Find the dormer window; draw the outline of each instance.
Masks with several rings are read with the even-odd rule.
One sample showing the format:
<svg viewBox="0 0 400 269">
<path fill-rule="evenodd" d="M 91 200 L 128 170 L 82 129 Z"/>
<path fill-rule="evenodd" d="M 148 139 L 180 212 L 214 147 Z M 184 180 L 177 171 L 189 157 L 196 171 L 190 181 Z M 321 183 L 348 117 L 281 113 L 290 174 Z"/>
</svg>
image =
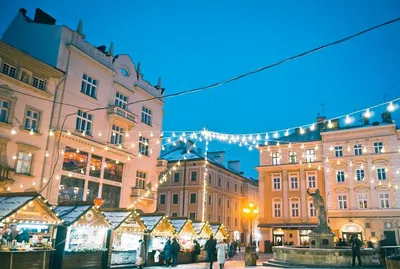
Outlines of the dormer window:
<svg viewBox="0 0 400 269">
<path fill-rule="evenodd" d="M 35 77 L 34 76 L 32 85 L 37 88 L 41 90 L 45 90 L 45 82 L 44 80 L 37 77 Z"/>
<path fill-rule="evenodd" d="M 6 63 L 3 64 L 2 73 L 3 73 L 11 77 L 16 78 L 17 72 L 17 68 Z"/>
</svg>

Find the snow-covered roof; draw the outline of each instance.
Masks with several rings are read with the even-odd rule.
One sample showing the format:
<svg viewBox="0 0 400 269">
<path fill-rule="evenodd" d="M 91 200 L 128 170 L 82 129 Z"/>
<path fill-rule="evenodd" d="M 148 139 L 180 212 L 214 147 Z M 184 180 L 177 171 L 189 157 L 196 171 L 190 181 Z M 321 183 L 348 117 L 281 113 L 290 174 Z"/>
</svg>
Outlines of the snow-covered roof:
<svg viewBox="0 0 400 269">
<path fill-rule="evenodd" d="M 161 220 L 164 217 L 161 215 L 157 216 L 141 216 L 141 218 L 148 231 L 152 231 L 157 225 Z"/>
<path fill-rule="evenodd" d="M 221 224 L 210 224 L 210 227 L 212 231 L 213 235 L 216 235 L 219 230 L 221 226 Z"/>
<path fill-rule="evenodd" d="M 170 219 L 170 221 L 176 232 L 179 233 L 182 229 L 188 220 L 189 219 Z"/>
<path fill-rule="evenodd" d="M 6 196 L 0 197 L 0 220 L 4 219 L 17 209 L 23 206 L 27 203 L 37 197 L 33 195 L 31 196 Z"/>
<path fill-rule="evenodd" d="M 128 211 L 105 211 L 107 212 L 103 212 L 114 229 L 120 226 L 122 222 L 123 222 L 129 217 L 132 212 Z"/>
<path fill-rule="evenodd" d="M 197 234 L 200 234 L 205 225 L 205 222 L 192 222 L 192 225 Z"/>
<path fill-rule="evenodd" d="M 59 206 L 55 208 L 55 211 L 58 215 L 61 220 L 67 225 L 74 223 L 81 216 L 88 210 L 93 206 L 90 205 L 79 205 L 75 206 Z"/>
</svg>

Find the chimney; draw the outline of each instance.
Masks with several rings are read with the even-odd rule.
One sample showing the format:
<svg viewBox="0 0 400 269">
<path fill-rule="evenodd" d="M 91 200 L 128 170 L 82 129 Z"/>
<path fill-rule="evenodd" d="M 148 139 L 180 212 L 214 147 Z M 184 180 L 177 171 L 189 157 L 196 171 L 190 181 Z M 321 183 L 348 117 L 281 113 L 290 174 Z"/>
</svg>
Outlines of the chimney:
<svg viewBox="0 0 400 269">
<path fill-rule="evenodd" d="M 104 45 L 100 45 L 102 46 L 97 47 L 98 50 L 105 54 L 106 52 L 106 46 Z"/>
<path fill-rule="evenodd" d="M 202 154 L 202 150 L 203 149 L 199 148 L 197 149 L 197 153 L 201 155 Z"/>
<path fill-rule="evenodd" d="M 323 123 L 326 119 L 326 117 L 324 116 L 318 116 L 316 119 L 317 123 Z"/>
<path fill-rule="evenodd" d="M 232 161 L 228 161 L 228 168 L 236 172 L 240 173 L 240 160 L 236 160 Z"/>
<path fill-rule="evenodd" d="M 39 8 L 37 8 L 35 14 L 34 18 L 34 22 L 39 23 L 50 25 L 55 25 L 56 21 L 55 19 L 48 14 L 43 11 Z"/>
<path fill-rule="evenodd" d="M 225 152 L 223 151 L 219 151 L 217 152 L 208 152 L 208 156 L 209 158 L 214 160 L 216 162 L 222 165 L 224 164 L 224 160 Z"/>
<path fill-rule="evenodd" d="M 392 123 L 391 113 L 389 112 L 385 112 L 383 113 L 382 114 L 382 122 L 387 123 Z"/>
<path fill-rule="evenodd" d="M 81 20 L 79 20 L 76 32 L 81 35 L 82 35 L 83 31 L 83 21 Z"/>
<path fill-rule="evenodd" d="M 23 8 L 20 8 L 19 11 L 25 18 L 26 16 L 27 10 Z"/>
<path fill-rule="evenodd" d="M 325 120 L 326 120 L 326 117 L 324 116 L 320 116 L 318 115 L 316 119 L 317 124 L 317 128 L 315 129 L 321 130 L 323 129 Z"/>
<path fill-rule="evenodd" d="M 368 117 L 363 116 L 363 121 L 364 125 L 369 125 L 370 124 L 369 119 Z"/>
</svg>

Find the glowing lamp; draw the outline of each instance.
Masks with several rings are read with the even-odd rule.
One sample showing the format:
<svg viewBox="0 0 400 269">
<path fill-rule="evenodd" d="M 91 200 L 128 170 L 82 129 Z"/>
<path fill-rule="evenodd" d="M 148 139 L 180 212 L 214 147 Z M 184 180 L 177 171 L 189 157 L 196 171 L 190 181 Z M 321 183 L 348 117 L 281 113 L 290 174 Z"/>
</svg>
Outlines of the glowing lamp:
<svg viewBox="0 0 400 269">
<path fill-rule="evenodd" d="M 98 197 L 93 200 L 95 201 L 93 201 L 95 206 L 100 207 L 104 202 L 104 200 Z"/>
</svg>

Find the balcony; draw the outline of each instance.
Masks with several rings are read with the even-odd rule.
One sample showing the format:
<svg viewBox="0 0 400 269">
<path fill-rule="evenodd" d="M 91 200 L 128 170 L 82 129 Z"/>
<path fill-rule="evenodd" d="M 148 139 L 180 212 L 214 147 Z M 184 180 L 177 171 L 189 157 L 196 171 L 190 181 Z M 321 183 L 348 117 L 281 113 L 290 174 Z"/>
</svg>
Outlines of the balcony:
<svg viewBox="0 0 400 269">
<path fill-rule="evenodd" d="M 110 106 L 109 106 L 107 111 L 109 120 L 118 125 L 127 126 L 129 130 L 133 128 L 133 127 L 137 125 L 137 115 L 134 114 L 126 110 L 114 105 Z"/>
<path fill-rule="evenodd" d="M 147 190 L 143 189 L 132 188 L 132 190 L 131 197 L 135 198 L 139 198 L 144 196 L 144 199 L 152 200 L 156 200 L 157 198 L 157 196 L 155 192 L 150 192 L 146 197 L 146 194 Z"/>
<path fill-rule="evenodd" d="M 12 168 L 6 165 L 0 165 L 0 192 L 2 192 L 6 191 L 7 187 L 11 185 L 14 181 L 13 177 L 14 177 L 15 170 Z"/>
</svg>

